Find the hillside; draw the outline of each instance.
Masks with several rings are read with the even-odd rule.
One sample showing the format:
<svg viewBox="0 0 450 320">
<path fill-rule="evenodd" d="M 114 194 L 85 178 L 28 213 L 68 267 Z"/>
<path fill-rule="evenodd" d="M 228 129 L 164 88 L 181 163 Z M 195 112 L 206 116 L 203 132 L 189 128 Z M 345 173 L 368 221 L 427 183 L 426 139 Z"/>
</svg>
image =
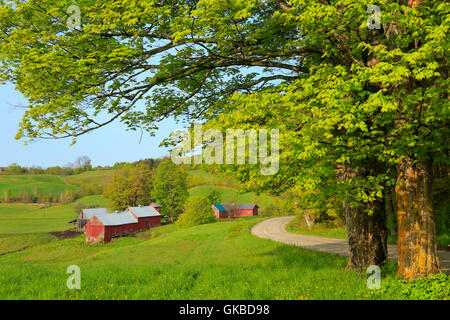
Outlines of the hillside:
<svg viewBox="0 0 450 320">
<path fill-rule="evenodd" d="M 65 177 L 64 179 L 67 184 L 74 185 L 79 187 L 84 184 L 90 184 L 94 183 L 103 187 L 106 186 L 114 172 L 114 170 L 95 170 L 93 171 L 89 171 L 79 174 Z"/>
<path fill-rule="evenodd" d="M 109 207 L 109 200 L 101 195 L 92 195 L 83 197 L 69 204 L 52 205 L 17 203 L 0 203 L 0 234 L 20 234 L 34 232 L 46 232 L 67 230 L 73 227 L 67 223 L 76 218 L 75 207 L 79 204 L 103 207 Z M 81 174 L 70 176 L 26 175 L 17 176 L 13 175 L 0 175 L 0 196 L 8 187 L 16 192 L 36 189 L 44 194 L 54 192 L 59 193 L 65 190 L 78 190 L 86 185 L 95 184 L 103 186 L 108 182 L 114 171 L 110 170 L 87 171 Z M 238 189 L 231 180 L 226 181 L 220 177 L 200 170 L 190 170 L 188 181 L 190 195 L 207 195 L 213 190 L 220 191 L 223 203 L 237 199 L 240 203 L 251 203 L 254 193 L 239 194 Z M 270 201 L 270 197 L 264 196 L 265 201 Z"/>
<path fill-rule="evenodd" d="M 188 170 L 188 180 L 189 194 L 196 196 L 206 196 L 214 190 L 218 191 L 221 195 L 221 202 L 226 203 L 236 201 L 241 204 L 246 203 L 251 203 L 255 202 L 254 196 L 257 194 L 254 192 L 239 193 L 239 186 L 237 182 L 230 178 L 224 178 L 202 170 Z M 264 194 L 259 196 L 260 202 L 257 203 L 261 211 L 264 210 L 267 204 L 273 202 L 271 201 L 277 197 Z"/>
<path fill-rule="evenodd" d="M 52 175 L 8 175 L 0 174 L 0 196 L 3 196 L 8 189 L 11 191 L 11 196 L 16 196 L 23 192 L 42 194 L 58 195 L 66 190 L 77 191 L 78 187 L 74 185 L 67 183 L 64 176 Z"/>
<path fill-rule="evenodd" d="M 10 175 L 0 174 L 0 199 L 4 199 L 5 192 L 10 189 L 10 196 L 15 196 L 26 192 L 31 194 L 36 193 L 40 195 L 51 195 L 58 196 L 67 190 L 74 191 L 78 191 L 82 188 L 88 186 L 97 185 L 102 189 L 106 186 L 115 170 L 94 170 L 75 175 L 66 176 L 52 175 Z M 251 192 L 242 194 L 238 193 L 238 186 L 236 182 L 229 178 L 228 179 L 200 170 L 189 170 L 187 182 L 190 195 L 207 195 L 213 190 L 218 190 L 222 195 L 222 201 L 226 202 L 237 198 L 239 202 L 251 203 L 254 193 Z"/>
<path fill-rule="evenodd" d="M 100 195 L 81 198 L 71 204 L 63 205 L 56 205 L 48 207 L 34 204 L 4 204 L 0 203 L 0 234 L 15 234 L 20 233 L 43 232 L 60 231 L 72 228 L 74 226 L 67 223 L 76 218 L 75 208 L 77 204 L 92 205 L 97 205 L 100 207 L 107 207 L 109 204 L 109 200 Z"/>
<path fill-rule="evenodd" d="M 99 194 L 80 198 L 71 204 L 46 206 L 38 204 L 0 204 L 0 290 L 0 299 L 244 299 L 369 299 L 442 298 L 442 296 L 412 296 L 399 289 L 395 274 L 395 265 L 389 263 L 383 271 L 384 291 L 367 290 L 365 275 L 346 271 L 347 257 L 308 250 L 255 237 L 250 232 L 251 227 L 265 218 L 251 217 L 220 221 L 186 229 L 182 229 L 171 223 L 127 237 L 115 238 L 111 243 L 85 244 L 85 234 L 65 233 L 74 226 L 67 224 L 76 217 L 75 208 L 81 204 L 108 207 L 110 201 Z M 200 170 L 190 170 L 188 181 L 190 195 L 207 195 L 214 189 L 220 191 L 223 201 L 251 202 L 255 193 L 239 194 L 237 185 L 231 179 L 224 179 Z M 66 187 L 94 183 L 105 183 L 112 172 L 87 172 L 80 175 L 67 177 L 56 177 L 60 187 Z M 81 268 L 82 276 L 81 290 L 71 291 L 66 286 L 68 265 L 76 265 Z M 261 208 L 274 197 L 260 194 Z"/>
<path fill-rule="evenodd" d="M 47 233 L 29 234 L 27 245 L 11 253 L 10 246 L 17 242 L 18 238 L 0 238 L 0 297 L 7 299 L 213 299 L 367 299 L 380 298 L 376 292 L 367 290 L 365 275 L 345 271 L 346 258 L 339 256 L 306 250 L 255 237 L 250 234 L 250 228 L 262 218 L 251 218 L 225 222 L 219 222 L 180 230 L 173 225 L 164 226 L 139 234 L 135 237 L 120 238 L 108 244 L 85 245 L 83 235 L 73 239 L 59 240 Z M 82 290 L 71 291 L 66 288 L 67 265 L 79 265 L 82 271 Z M 382 298 L 400 298 L 400 293 L 394 296 L 386 295 Z"/>
</svg>

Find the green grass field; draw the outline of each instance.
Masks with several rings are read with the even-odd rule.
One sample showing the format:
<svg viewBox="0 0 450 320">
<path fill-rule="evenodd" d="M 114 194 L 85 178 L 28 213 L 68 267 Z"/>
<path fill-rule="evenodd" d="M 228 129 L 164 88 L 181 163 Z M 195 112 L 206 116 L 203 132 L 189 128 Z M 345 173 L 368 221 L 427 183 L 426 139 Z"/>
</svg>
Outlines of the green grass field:
<svg viewBox="0 0 450 320">
<path fill-rule="evenodd" d="M 85 245 L 84 235 L 73 239 L 59 240 L 44 233 L 35 234 L 26 247 L 19 251 L 0 255 L 0 299 L 402 299 L 402 294 L 381 294 L 366 288 L 366 275 L 344 271 L 347 260 L 345 257 L 317 252 L 254 237 L 250 233 L 250 227 L 262 218 L 252 218 L 226 222 L 219 222 L 181 230 L 173 225 L 163 226 L 141 234 L 136 237 L 120 238 L 108 244 Z M 71 265 L 78 265 L 81 269 L 81 290 L 70 290 L 66 288 L 67 268 Z M 0 252 L 15 251 L 3 248 L 12 244 L 15 240 L 5 241 L 0 237 Z M 393 277 L 392 273 L 387 272 L 386 279 Z"/>
<path fill-rule="evenodd" d="M 214 174 L 203 170 L 188 170 L 187 184 L 189 188 L 198 186 L 203 185 L 213 185 L 223 187 L 231 187 L 236 188 L 240 184 L 232 178 L 227 178 L 220 176 Z"/>
<path fill-rule="evenodd" d="M 76 191 L 79 187 L 69 184 L 65 181 L 63 176 L 51 175 L 0 175 L 0 196 L 3 197 L 4 193 L 7 189 L 11 190 L 11 196 L 17 196 L 21 192 L 25 192 L 41 194 L 47 194 L 58 195 L 66 190 Z"/>
<path fill-rule="evenodd" d="M 10 204 L 0 204 L 0 234 L 32 233 L 37 232 L 46 232 L 67 230 L 74 227 L 66 223 L 76 218 L 75 207 L 77 203 L 88 204 L 96 204 L 101 207 L 108 207 L 110 201 L 102 196 L 89 196 L 80 199 L 73 203 L 66 205 L 57 205 L 49 207 L 44 207 L 36 205 Z"/>
<path fill-rule="evenodd" d="M 201 195 L 205 196 L 209 194 L 211 191 L 216 190 L 220 192 L 222 198 L 222 202 L 227 202 L 231 200 L 236 198 L 239 203 L 251 203 L 253 197 L 255 193 L 254 192 L 250 192 L 242 194 L 238 193 L 237 189 L 229 187 L 219 187 L 212 185 L 206 185 L 194 187 L 189 189 L 189 194 L 192 196 L 197 196 Z"/>
<path fill-rule="evenodd" d="M 80 174 L 65 177 L 64 180 L 66 183 L 77 186 L 81 186 L 83 184 L 90 184 L 94 183 L 104 187 L 108 183 L 114 172 L 114 170 L 96 170 L 94 171 L 87 171 Z"/>
<path fill-rule="evenodd" d="M 214 190 L 220 192 L 221 196 L 221 203 L 227 203 L 232 201 L 236 201 L 241 204 L 249 204 L 254 202 L 255 192 L 239 193 L 239 189 L 236 182 L 231 180 L 227 180 L 223 178 L 202 170 L 189 170 L 188 174 L 189 196 L 206 196 Z M 258 203 L 259 209 L 263 210 L 267 204 L 271 202 L 274 196 L 264 194 L 260 195 L 261 199 L 261 203 Z"/>
<path fill-rule="evenodd" d="M 109 207 L 109 200 L 97 194 L 97 196 L 90 196 L 79 199 L 73 203 L 65 205 L 54 205 L 49 207 L 35 204 L 0 203 L 0 234 L 18 234 L 37 232 L 43 232 L 60 231 L 70 229 L 72 226 L 66 223 L 76 218 L 74 209 L 78 202 L 87 205 L 97 205 L 100 207 Z M 70 176 L 26 175 L 0 175 L 0 197 L 3 188 L 8 188 L 12 190 L 32 190 L 36 188 L 40 192 L 60 192 L 66 189 L 74 190 L 83 184 L 89 184 L 94 183 L 105 186 L 114 171 L 112 170 L 98 170 L 85 172 L 81 174 Z M 237 198 L 240 203 L 251 203 L 254 193 L 238 194 L 238 189 L 230 186 L 220 186 L 203 185 L 188 189 L 191 195 L 206 195 L 214 189 L 219 190 L 222 194 L 222 201 L 225 202 Z M 207 183 L 221 178 L 201 170 L 191 170 L 188 175 L 202 178 L 196 182 Z"/>
<path fill-rule="evenodd" d="M 0 299 L 329 299 L 397 299 L 414 298 L 421 299 L 450 298 L 450 279 L 445 277 L 425 294 L 421 291 L 414 297 L 410 288 L 398 283 L 395 277 L 395 264 L 389 263 L 382 273 L 385 290 L 368 290 L 366 286 L 367 275 L 344 271 L 347 261 L 346 257 L 307 250 L 252 236 L 250 232 L 251 226 L 265 218 L 252 217 L 222 221 L 181 230 L 172 224 L 152 229 L 134 236 L 118 238 L 107 244 L 85 244 L 85 235 L 63 240 L 49 233 L 73 228 L 68 222 L 76 218 L 75 208 L 78 203 L 108 207 L 110 200 L 98 195 L 81 198 L 72 204 L 46 207 L 34 204 L 0 204 Z M 254 193 L 238 194 L 238 189 L 230 186 L 216 186 L 207 184 L 190 188 L 190 195 L 206 195 L 213 189 L 221 190 L 223 202 L 236 198 L 242 203 L 250 203 Z M 78 265 L 81 269 L 81 290 L 70 290 L 66 287 L 67 269 L 71 265 Z M 106 178 L 99 173 L 96 177 L 92 173 L 73 177 L 70 183 L 77 184 Z M 208 177 L 208 173 L 198 172 L 199 176 Z M 323 235 L 324 230 L 319 230 L 319 235 Z M 270 196 L 263 197 L 270 202 Z"/>
</svg>

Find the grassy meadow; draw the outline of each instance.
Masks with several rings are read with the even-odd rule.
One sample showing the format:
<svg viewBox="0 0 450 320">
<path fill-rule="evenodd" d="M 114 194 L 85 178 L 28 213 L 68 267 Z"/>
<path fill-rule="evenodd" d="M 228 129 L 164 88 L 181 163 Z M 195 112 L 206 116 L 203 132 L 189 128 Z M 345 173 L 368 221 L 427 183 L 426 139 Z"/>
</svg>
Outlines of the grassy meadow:
<svg viewBox="0 0 450 320">
<path fill-rule="evenodd" d="M 60 231 L 72 228 L 74 226 L 67 223 L 77 217 L 75 208 L 78 203 L 89 205 L 96 204 L 101 207 L 107 207 L 109 204 L 109 200 L 99 195 L 94 196 L 89 196 L 79 199 L 71 204 L 63 205 L 45 206 L 34 204 L 8 204 L 0 203 L 0 235 L 5 234 L 44 232 Z"/>
<path fill-rule="evenodd" d="M 416 298 L 395 278 L 395 264 L 390 262 L 382 273 L 385 290 L 368 290 L 366 285 L 367 275 L 344 271 L 348 258 L 336 255 L 313 251 L 254 237 L 250 232 L 252 226 L 266 218 L 254 217 L 226 220 L 185 229 L 172 224 L 162 226 L 128 237 L 117 238 L 107 244 L 85 244 L 85 234 L 63 239 L 58 232 L 74 228 L 67 223 L 77 217 L 75 209 L 79 204 L 109 207 L 109 200 L 100 195 L 84 197 L 65 205 L 19 204 L 0 204 L 0 299 L 216 299 L 399 299 Z M 219 185 L 214 184 L 220 178 L 202 171 L 189 171 L 189 194 L 194 195 L 206 195 L 214 189 L 220 190 L 224 202 L 237 198 L 240 203 L 252 203 L 253 193 L 240 194 L 233 181 L 221 181 Z M 87 183 L 102 183 L 112 172 L 88 172 L 75 176 L 61 178 L 62 185 L 82 186 Z M 436 282 L 439 286 L 428 295 L 420 291 L 419 299 L 441 299 L 450 295 L 450 280 L 444 278 Z M 66 272 L 71 264 L 81 267 L 81 290 L 69 290 L 65 284 L 69 276 Z M 262 194 L 262 202 L 270 202 L 271 197 Z"/>
<path fill-rule="evenodd" d="M 73 191 L 77 191 L 79 187 L 69 184 L 65 181 L 65 177 L 56 175 L 8 175 L 0 174 L 0 196 L 3 197 L 4 193 L 9 189 L 11 193 L 11 196 L 17 196 L 21 192 L 26 192 L 40 194 L 45 194 L 58 195 L 66 190 Z"/>
<path fill-rule="evenodd" d="M 401 293 L 381 295 L 366 288 L 366 275 L 344 271 L 347 260 L 345 257 L 307 250 L 252 236 L 249 229 L 262 218 L 249 218 L 237 220 L 220 222 L 179 230 L 175 225 L 164 226 L 139 234 L 135 237 L 119 238 L 108 244 L 85 245 L 84 235 L 71 239 L 60 240 L 45 233 L 36 233 L 28 241 L 27 246 L 12 253 L 0 255 L 0 298 L 5 299 L 302 299 L 402 299 Z M 78 265 L 81 269 L 81 290 L 70 290 L 66 288 L 67 268 L 71 265 Z M 5 246 L 9 246 L 15 240 L 5 241 L 0 237 L 0 252 L 5 252 Z M 388 278 L 394 275 L 387 273 Z"/>
<path fill-rule="evenodd" d="M 78 187 L 82 185 L 90 184 L 94 183 L 104 187 L 108 183 L 114 172 L 114 170 L 101 170 L 87 171 L 80 174 L 68 176 L 64 177 L 64 181 L 68 184 L 73 185 Z"/>
</svg>

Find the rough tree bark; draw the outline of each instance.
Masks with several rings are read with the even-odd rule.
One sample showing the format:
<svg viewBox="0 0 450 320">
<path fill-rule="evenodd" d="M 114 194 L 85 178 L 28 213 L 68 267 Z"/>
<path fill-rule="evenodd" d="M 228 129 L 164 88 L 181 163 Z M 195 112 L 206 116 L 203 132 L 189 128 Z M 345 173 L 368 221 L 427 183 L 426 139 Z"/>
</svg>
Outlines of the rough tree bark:
<svg viewBox="0 0 450 320">
<path fill-rule="evenodd" d="M 396 186 L 398 219 L 398 275 L 407 279 L 412 278 L 425 277 L 439 272 L 439 259 L 437 253 L 437 247 L 435 223 L 433 215 L 432 192 L 432 162 L 415 162 L 411 159 L 403 159 L 398 166 L 398 177 Z"/>
<path fill-rule="evenodd" d="M 349 260 L 346 269 L 351 269 L 364 272 L 368 266 L 373 265 L 382 266 L 387 258 L 387 232 L 386 217 L 384 199 L 381 198 L 375 201 L 357 207 L 353 206 L 351 202 L 344 202 L 343 204 L 345 215 L 346 225 L 348 233 L 348 246 Z M 353 180 L 357 175 L 362 173 L 358 169 L 345 167 L 341 169 L 341 178 L 345 181 Z M 373 210 L 373 214 L 369 215 L 365 209 Z"/>
</svg>

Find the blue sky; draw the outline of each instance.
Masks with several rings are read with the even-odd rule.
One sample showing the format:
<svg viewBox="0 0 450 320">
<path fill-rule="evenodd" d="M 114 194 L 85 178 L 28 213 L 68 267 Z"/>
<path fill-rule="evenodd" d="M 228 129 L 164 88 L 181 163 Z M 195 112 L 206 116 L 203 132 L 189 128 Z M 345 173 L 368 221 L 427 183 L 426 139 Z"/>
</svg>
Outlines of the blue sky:
<svg viewBox="0 0 450 320">
<path fill-rule="evenodd" d="M 161 123 L 160 128 L 155 137 L 144 135 L 139 145 L 140 132 L 125 131 L 125 126 L 118 122 L 92 132 L 85 136 L 80 137 L 75 145 L 71 146 L 71 139 L 37 141 L 30 145 L 25 146 L 23 141 L 14 139 L 20 121 L 24 111 L 19 108 L 15 108 L 14 105 L 26 105 L 26 100 L 19 92 L 15 91 L 14 86 L 8 84 L 0 86 L 0 108 L 1 112 L 0 119 L 0 166 L 6 166 L 14 162 L 24 166 L 39 166 L 44 167 L 60 165 L 65 165 L 70 162 L 74 162 L 78 156 L 86 156 L 90 157 L 94 166 L 101 165 L 112 165 L 117 162 L 128 162 L 148 158 L 155 158 L 168 155 L 168 149 L 159 147 L 160 142 L 173 131 L 180 128 L 171 118 Z"/>
</svg>

